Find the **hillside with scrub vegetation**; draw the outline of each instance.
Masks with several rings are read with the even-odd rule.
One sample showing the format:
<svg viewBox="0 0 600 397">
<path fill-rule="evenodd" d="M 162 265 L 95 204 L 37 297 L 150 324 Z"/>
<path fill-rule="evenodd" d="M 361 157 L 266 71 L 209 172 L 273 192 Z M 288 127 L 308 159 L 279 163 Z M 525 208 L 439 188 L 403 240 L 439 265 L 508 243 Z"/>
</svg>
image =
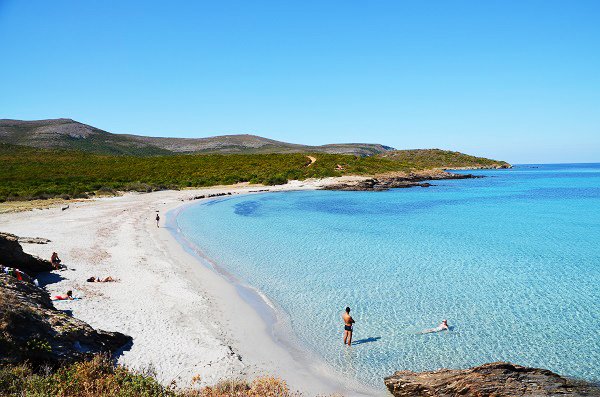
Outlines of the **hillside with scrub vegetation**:
<svg viewBox="0 0 600 397">
<path fill-rule="evenodd" d="M 365 157 L 350 155 L 321 153 L 303 154 L 299 153 L 267 154 L 214 154 L 204 155 L 198 154 L 153 156 L 103 155 L 78 151 L 34 148 L 0 143 L 0 162 L 2 169 L 0 176 L 0 201 L 17 201 L 58 197 L 66 199 L 83 198 L 97 194 L 113 194 L 118 191 L 147 191 L 234 184 L 244 182 L 268 185 L 286 184 L 288 180 L 303 180 L 311 178 L 337 177 L 347 175 L 372 175 L 407 172 L 433 168 L 445 168 L 493 166 L 501 167 L 507 163 L 469 156 L 454 152 L 434 152 L 435 156 L 422 155 L 430 151 L 402 151 L 402 156 L 373 156 Z"/>
<path fill-rule="evenodd" d="M 358 143 L 329 144 L 318 146 L 312 146 L 283 142 L 249 134 L 241 134 L 194 138 L 155 137 L 127 134 L 116 134 L 70 119 L 61 119 L 35 120 L 29 121 L 5 119 L 0 119 L 0 143 L 42 148 L 76 150 L 90 153 L 116 155 L 138 155 L 145 156 L 183 153 L 212 154 L 256 154 L 279 153 L 302 153 L 311 152 L 337 154 L 350 154 L 362 156 L 369 156 L 384 152 L 393 148 L 378 144 Z"/>
<path fill-rule="evenodd" d="M 449 169 L 454 169 L 467 168 L 471 169 L 490 168 L 511 168 L 510 164 L 504 161 L 499 161 L 486 158 L 473 156 L 458 152 L 438 149 L 415 149 L 413 150 L 395 150 L 379 154 L 378 157 L 395 161 L 417 169 L 432 169 L 436 168 Z"/>
</svg>

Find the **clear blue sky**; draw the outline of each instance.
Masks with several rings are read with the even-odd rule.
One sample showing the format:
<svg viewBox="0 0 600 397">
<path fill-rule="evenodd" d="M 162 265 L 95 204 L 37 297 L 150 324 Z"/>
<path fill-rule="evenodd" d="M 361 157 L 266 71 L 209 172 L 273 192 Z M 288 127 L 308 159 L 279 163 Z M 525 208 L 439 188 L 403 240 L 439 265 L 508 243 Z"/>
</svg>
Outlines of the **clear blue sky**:
<svg viewBox="0 0 600 397">
<path fill-rule="evenodd" d="M 131 133 L 158 136 L 200 137 L 231 133 L 251 133 L 295 143 L 376 142 L 400 148 L 446 148 L 515 162 L 600 162 L 600 1 L 534 0 L 504 1 L 295 1 L 225 0 L 188 2 L 68 1 L 0 0 L 0 118 L 33 119 L 67 117 L 116 133 Z"/>
</svg>

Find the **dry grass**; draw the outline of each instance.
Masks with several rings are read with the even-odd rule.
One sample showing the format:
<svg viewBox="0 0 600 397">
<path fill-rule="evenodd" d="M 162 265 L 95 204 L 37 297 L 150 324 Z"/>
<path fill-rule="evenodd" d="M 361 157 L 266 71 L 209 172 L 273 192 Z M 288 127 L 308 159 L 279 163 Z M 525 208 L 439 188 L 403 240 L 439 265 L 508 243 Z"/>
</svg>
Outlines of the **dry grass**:
<svg viewBox="0 0 600 397">
<path fill-rule="evenodd" d="M 63 366 L 54 371 L 47 368 L 43 368 L 36 371 L 29 365 L 5 365 L 0 367 L 0 396 L 48 396 L 71 397 L 118 397 L 133 396 L 156 397 L 290 397 L 300 397 L 299 393 L 291 392 L 284 381 L 270 377 L 261 377 L 249 382 L 244 380 L 236 379 L 223 381 L 213 386 L 198 388 L 179 389 L 175 384 L 165 388 L 149 375 L 136 373 L 120 366 L 114 366 L 108 358 L 103 356 L 97 356 L 89 361 Z"/>
</svg>

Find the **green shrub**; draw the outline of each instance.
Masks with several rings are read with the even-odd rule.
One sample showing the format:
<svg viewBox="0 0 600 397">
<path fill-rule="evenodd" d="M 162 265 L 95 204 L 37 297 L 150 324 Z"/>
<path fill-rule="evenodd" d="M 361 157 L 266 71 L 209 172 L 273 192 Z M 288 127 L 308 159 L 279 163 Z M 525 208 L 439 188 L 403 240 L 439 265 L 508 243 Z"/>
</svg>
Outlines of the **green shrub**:
<svg viewBox="0 0 600 397">
<path fill-rule="evenodd" d="M 288 180 L 285 176 L 279 174 L 269 177 L 263 181 L 264 184 L 270 186 L 287 184 Z"/>
</svg>

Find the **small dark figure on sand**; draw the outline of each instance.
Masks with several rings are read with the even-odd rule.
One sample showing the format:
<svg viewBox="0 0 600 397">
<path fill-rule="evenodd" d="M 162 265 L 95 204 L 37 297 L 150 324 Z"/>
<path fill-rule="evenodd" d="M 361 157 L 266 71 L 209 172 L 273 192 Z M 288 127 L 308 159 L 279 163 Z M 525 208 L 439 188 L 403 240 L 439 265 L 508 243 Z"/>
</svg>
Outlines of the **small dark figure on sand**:
<svg viewBox="0 0 600 397">
<path fill-rule="evenodd" d="M 352 341 L 353 325 L 355 322 L 349 313 L 350 313 L 350 308 L 346 306 L 345 313 L 342 314 L 342 318 L 344 322 L 344 344 L 351 345 Z"/>
<path fill-rule="evenodd" d="M 54 269 L 57 270 L 60 268 L 61 261 L 56 252 L 53 252 L 51 258 L 51 263 Z"/>
<path fill-rule="evenodd" d="M 159 227 L 159 224 L 160 218 L 159 214 L 157 214 L 155 220 L 156 218 L 157 227 Z"/>
</svg>

